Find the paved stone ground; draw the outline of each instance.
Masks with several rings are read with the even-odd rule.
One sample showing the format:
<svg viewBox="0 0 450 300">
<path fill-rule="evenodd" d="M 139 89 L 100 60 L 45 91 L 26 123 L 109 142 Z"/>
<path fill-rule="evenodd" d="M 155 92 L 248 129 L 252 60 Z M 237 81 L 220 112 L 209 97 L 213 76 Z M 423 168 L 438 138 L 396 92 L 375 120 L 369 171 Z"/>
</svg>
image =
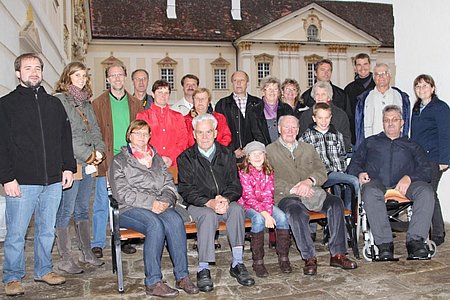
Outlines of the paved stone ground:
<svg viewBox="0 0 450 300">
<path fill-rule="evenodd" d="M 228 273 L 230 254 L 225 235 L 219 236 L 222 247 L 217 253 L 217 265 L 212 267 L 212 274 L 216 288 L 210 293 L 204 293 L 191 297 L 181 291 L 177 299 L 298 299 L 302 298 L 315 299 L 450 299 L 450 242 L 445 243 L 439 247 L 437 256 L 430 261 L 406 261 L 405 235 L 401 233 L 395 239 L 395 254 L 401 257 L 399 262 L 368 262 L 363 259 L 358 260 L 359 268 L 350 272 L 328 266 L 329 255 L 325 246 L 316 241 L 316 246 L 319 263 L 318 274 L 314 276 L 303 276 L 302 271 L 303 262 L 294 246 L 291 247 L 290 257 L 293 267 L 293 274 L 281 274 L 278 268 L 275 250 L 266 248 L 265 260 L 270 274 L 268 278 L 263 279 L 257 278 L 254 287 L 242 287 Z M 33 257 L 32 228 L 27 237 L 26 253 L 27 276 L 22 280 L 27 293 L 19 299 L 138 299 L 147 298 L 143 284 L 143 274 L 142 245 L 138 245 L 138 253 L 131 255 L 123 254 L 125 275 L 125 294 L 118 294 L 116 276 L 111 270 L 111 252 L 109 246 L 104 252 L 104 265 L 98 268 L 82 265 L 85 270 L 83 274 L 66 276 L 67 281 L 64 285 L 53 287 L 33 281 Z M 164 276 L 170 286 L 174 285 L 171 262 L 165 250 L 162 261 Z M 197 253 L 192 250 L 193 239 L 188 241 L 188 253 L 191 278 L 195 280 Z M 251 254 L 247 242 L 245 253 L 245 263 L 251 271 Z M 0 244 L 0 269 L 3 263 L 3 243 Z M 4 289 L 0 289 L 0 299 L 9 298 L 4 295 Z M 59 261 L 54 248 L 54 262 Z"/>
</svg>

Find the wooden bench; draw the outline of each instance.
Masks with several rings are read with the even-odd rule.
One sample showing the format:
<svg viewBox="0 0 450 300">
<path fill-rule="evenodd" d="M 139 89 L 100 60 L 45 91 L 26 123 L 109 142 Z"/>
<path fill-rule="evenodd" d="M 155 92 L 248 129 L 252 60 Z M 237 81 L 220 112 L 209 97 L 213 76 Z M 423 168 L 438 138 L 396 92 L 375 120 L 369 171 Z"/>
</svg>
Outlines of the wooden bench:
<svg viewBox="0 0 450 300">
<path fill-rule="evenodd" d="M 145 238 L 145 235 L 136 231 L 124 228 L 120 228 L 120 236 L 121 240 L 126 240 L 136 238 Z M 186 223 L 185 226 L 185 230 L 186 234 L 192 234 L 197 233 L 197 229 L 196 225 L 193 221 L 192 223 Z M 222 221 L 220 221 L 217 230 L 221 231 L 225 231 L 226 229 L 226 223 Z M 245 223 L 245 228 L 250 228 L 251 226 L 251 220 L 246 218 Z"/>
</svg>

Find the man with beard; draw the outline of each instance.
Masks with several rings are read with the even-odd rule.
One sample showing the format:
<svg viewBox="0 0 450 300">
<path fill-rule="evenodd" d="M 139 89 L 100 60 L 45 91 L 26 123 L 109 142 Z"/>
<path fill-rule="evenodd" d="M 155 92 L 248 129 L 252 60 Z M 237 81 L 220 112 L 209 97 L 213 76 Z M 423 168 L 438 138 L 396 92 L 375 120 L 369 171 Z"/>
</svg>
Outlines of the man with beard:
<svg viewBox="0 0 450 300">
<path fill-rule="evenodd" d="M 55 235 L 56 214 L 61 200 L 62 189 L 70 188 L 73 182 L 73 174 L 76 170 L 76 164 L 73 153 L 71 127 L 64 108 L 59 99 L 48 94 L 41 85 L 42 79 L 43 61 L 36 53 L 27 53 L 19 56 L 14 62 L 15 72 L 20 83 L 15 90 L 0 99 L 0 169 L 0 181 L 6 193 L 6 224 L 7 232 L 4 248 L 3 280 L 6 295 L 11 296 L 25 294 L 21 282 L 22 278 L 26 276 L 24 247 L 27 229 L 33 213 L 35 222 L 34 239 L 34 280 L 52 285 L 57 285 L 65 283 L 65 278 L 52 272 L 52 257 L 51 253 Z"/>
<path fill-rule="evenodd" d="M 188 114 L 188 112 L 192 109 L 193 105 L 193 95 L 194 91 L 198 88 L 199 82 L 199 78 L 195 75 L 191 74 L 187 74 L 182 77 L 181 82 L 183 89 L 183 94 L 184 92 L 183 98 L 179 100 L 171 106 L 171 109 L 180 113 L 184 116 Z"/>
</svg>

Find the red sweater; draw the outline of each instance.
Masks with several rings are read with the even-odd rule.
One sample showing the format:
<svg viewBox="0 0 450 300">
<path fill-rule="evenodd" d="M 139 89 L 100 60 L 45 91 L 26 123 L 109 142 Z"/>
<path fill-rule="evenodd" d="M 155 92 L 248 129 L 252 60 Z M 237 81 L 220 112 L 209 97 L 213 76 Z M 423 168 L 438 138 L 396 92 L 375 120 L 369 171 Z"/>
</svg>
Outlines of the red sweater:
<svg viewBox="0 0 450 300">
<path fill-rule="evenodd" d="M 224 115 L 217 112 L 213 112 L 213 116 L 215 117 L 218 122 L 217 129 L 217 134 L 216 141 L 221 144 L 228 147 L 231 142 L 231 137 L 232 139 L 230 128 L 229 130 L 228 124 Z M 189 112 L 184 118 L 188 134 L 188 148 L 195 144 L 193 133 L 192 121 L 193 119 Z"/>
<path fill-rule="evenodd" d="M 186 126 L 182 114 L 181 114 L 170 109 L 168 105 L 162 108 L 152 103 L 150 107 L 144 111 L 138 113 L 135 119 L 144 120 L 150 125 L 151 131 L 151 136 L 150 143 L 157 151 L 160 156 L 166 156 L 171 158 L 173 167 L 177 165 L 176 159 L 187 147 L 187 142 L 188 140 Z"/>
</svg>

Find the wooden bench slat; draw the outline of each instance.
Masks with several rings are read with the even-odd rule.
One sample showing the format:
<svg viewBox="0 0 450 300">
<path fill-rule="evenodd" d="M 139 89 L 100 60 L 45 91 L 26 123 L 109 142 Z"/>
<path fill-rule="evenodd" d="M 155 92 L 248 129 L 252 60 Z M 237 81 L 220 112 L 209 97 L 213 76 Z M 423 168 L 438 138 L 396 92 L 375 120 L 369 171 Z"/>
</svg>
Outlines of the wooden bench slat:
<svg viewBox="0 0 450 300">
<path fill-rule="evenodd" d="M 122 229 L 120 230 L 121 236 L 121 240 L 125 240 L 135 238 L 145 238 L 145 235 L 143 234 L 130 229 Z M 198 233 L 197 232 L 196 224 L 193 222 L 185 224 L 185 230 L 186 234 Z M 226 230 L 226 223 L 222 221 L 220 221 L 218 227 L 218 231 L 222 231 Z M 250 229 L 251 225 L 251 220 L 249 219 L 245 219 L 245 227 Z"/>
</svg>

